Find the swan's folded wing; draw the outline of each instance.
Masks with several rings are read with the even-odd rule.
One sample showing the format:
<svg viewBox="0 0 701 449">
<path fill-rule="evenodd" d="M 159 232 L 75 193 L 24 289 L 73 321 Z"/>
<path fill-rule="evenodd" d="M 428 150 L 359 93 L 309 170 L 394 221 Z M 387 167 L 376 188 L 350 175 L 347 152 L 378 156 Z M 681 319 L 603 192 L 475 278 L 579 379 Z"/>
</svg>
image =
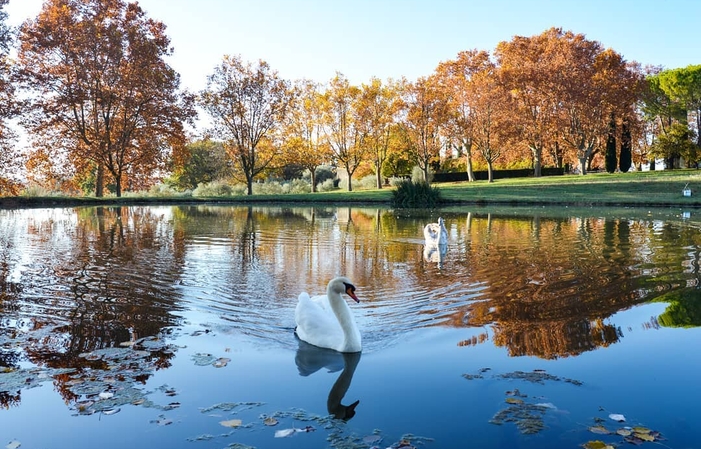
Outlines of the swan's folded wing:
<svg viewBox="0 0 701 449">
<path fill-rule="evenodd" d="M 301 293 L 298 302 L 295 312 L 296 330 L 297 334 L 300 339 L 316 346 L 331 348 L 335 348 L 343 340 L 343 333 L 339 323 L 329 306 L 328 299 L 324 296 L 316 296 L 311 299 L 307 293 Z"/>
</svg>

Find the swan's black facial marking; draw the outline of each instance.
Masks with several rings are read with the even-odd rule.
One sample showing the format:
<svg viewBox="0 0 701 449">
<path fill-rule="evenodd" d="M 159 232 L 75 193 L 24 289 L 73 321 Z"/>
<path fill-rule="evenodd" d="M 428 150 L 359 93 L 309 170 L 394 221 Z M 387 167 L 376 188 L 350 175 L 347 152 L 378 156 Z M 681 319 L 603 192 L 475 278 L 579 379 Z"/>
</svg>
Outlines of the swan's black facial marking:
<svg viewBox="0 0 701 449">
<path fill-rule="evenodd" d="M 354 293 L 356 289 L 354 285 L 347 283 L 344 282 L 344 286 L 346 287 L 345 291 L 347 295 L 354 299 L 357 303 L 359 303 L 359 299 L 357 297 Z"/>
</svg>

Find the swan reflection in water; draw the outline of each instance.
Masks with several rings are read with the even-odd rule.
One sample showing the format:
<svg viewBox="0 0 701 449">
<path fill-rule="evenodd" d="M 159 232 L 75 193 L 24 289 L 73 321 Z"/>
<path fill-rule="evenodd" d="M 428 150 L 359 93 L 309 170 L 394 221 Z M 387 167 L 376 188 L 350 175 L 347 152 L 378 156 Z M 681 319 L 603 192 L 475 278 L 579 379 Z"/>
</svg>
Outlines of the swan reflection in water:
<svg viewBox="0 0 701 449">
<path fill-rule="evenodd" d="M 436 263 L 440 270 L 443 266 L 443 265 L 447 251 L 447 245 L 444 244 L 440 245 L 428 244 L 428 243 L 424 246 L 423 257 L 426 262 Z"/>
<path fill-rule="evenodd" d="M 430 262 L 437 263 L 439 269 L 442 268 L 444 259 L 447 252 L 448 234 L 442 217 L 439 217 L 437 223 L 428 223 L 424 228 L 425 245 L 424 246 L 423 256 L 425 261 Z"/>
<path fill-rule="evenodd" d="M 327 410 L 335 419 L 350 420 L 355 414 L 355 409 L 361 401 L 357 400 L 349 405 L 345 405 L 341 403 L 350 386 L 355 370 L 361 358 L 361 352 L 349 353 L 341 353 L 333 350 L 316 347 L 298 339 L 299 346 L 295 357 L 295 361 L 300 375 L 306 377 L 323 368 L 327 369 L 330 373 L 341 371 L 330 391 L 327 400 Z"/>
</svg>

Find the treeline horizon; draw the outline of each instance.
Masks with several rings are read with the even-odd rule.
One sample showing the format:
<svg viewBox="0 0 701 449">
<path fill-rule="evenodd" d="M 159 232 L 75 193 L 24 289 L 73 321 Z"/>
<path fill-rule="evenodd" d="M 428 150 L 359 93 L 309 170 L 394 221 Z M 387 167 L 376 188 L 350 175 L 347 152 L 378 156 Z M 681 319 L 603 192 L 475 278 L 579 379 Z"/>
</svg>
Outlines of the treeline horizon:
<svg viewBox="0 0 701 449">
<path fill-rule="evenodd" d="M 250 196 L 254 182 L 269 179 L 292 179 L 306 173 L 315 192 L 317 170 L 329 166 L 345 171 L 348 190 L 352 190 L 352 179 L 373 174 L 380 189 L 386 178 L 419 170 L 428 184 L 434 172 L 465 172 L 473 182 L 475 169 L 487 169 L 489 183 L 496 168 L 531 168 L 538 177 L 543 167 L 573 166 L 583 175 L 593 168 L 624 172 L 660 157 L 670 166 L 697 164 L 701 145 L 701 64 L 672 69 L 643 67 L 584 35 L 553 27 L 535 36 L 515 36 L 490 50 L 466 49 L 416 80 L 374 78 L 355 86 L 340 72 L 326 83 L 284 79 L 264 60 L 251 62 L 226 54 L 208 77 L 205 89 L 195 93 L 180 88 L 180 75 L 165 61 L 173 52 L 164 22 L 148 17 L 138 4 L 117 0 L 46 0 L 39 14 L 14 30 L 7 25 L 6 0 L 0 0 L 0 166 L 0 195 L 16 195 L 30 184 L 69 194 L 104 196 L 106 188 L 119 197 L 123 191 L 141 191 L 161 182 L 184 190 L 214 180 L 244 183 Z M 31 145 L 27 152 L 18 148 L 14 122 L 25 130 Z M 199 108 L 212 125 L 192 136 L 187 128 L 195 128 Z"/>
</svg>

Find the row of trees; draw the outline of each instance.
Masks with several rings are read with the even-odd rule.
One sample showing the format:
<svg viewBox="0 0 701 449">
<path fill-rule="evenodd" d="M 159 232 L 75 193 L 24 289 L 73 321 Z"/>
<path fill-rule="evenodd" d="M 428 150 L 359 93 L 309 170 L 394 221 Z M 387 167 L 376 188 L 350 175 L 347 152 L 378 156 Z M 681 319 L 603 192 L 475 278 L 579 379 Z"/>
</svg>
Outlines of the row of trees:
<svg viewBox="0 0 701 449">
<path fill-rule="evenodd" d="M 180 88 L 179 76 L 165 61 L 173 51 L 163 23 L 147 17 L 138 4 L 115 0 L 47 0 L 38 16 L 25 22 L 17 31 L 17 59 L 9 63 L 15 35 L 5 25 L 7 0 L 0 0 L 0 143 L 6 147 L 0 159 L 1 187 L 7 192 L 17 171 L 10 122 L 15 116 L 31 137 L 32 149 L 24 165 L 31 179 L 56 186 L 91 186 L 99 197 L 109 181 L 118 197 L 124 189 L 141 189 L 201 159 L 202 152 L 222 148 L 228 172 L 246 183 L 250 195 L 253 182 L 292 167 L 312 173 L 312 187 L 317 167 L 331 163 L 347 173 L 349 191 L 353 175 L 374 172 L 379 189 L 385 176 L 403 174 L 418 165 L 428 182 L 431 170 L 462 168 L 473 181 L 473 162 L 488 169 L 490 182 L 494 167 L 532 167 L 538 177 L 542 166 L 578 165 L 582 174 L 605 159 L 605 169 L 627 171 L 635 157 L 637 164 L 653 156 L 680 157 L 695 163 L 701 113 L 701 65 L 672 70 L 644 68 L 585 36 L 554 28 L 532 37 L 517 36 L 490 52 L 475 49 L 461 52 L 452 60 L 441 62 L 431 74 L 413 81 L 373 79 L 355 86 L 341 73 L 324 85 L 308 80 L 286 81 L 263 60 L 253 63 L 227 55 L 209 77 L 204 91 L 192 94 Z M 218 145 L 195 143 L 185 130 L 195 122 L 197 105 L 210 117 L 212 126 L 202 133 Z"/>
</svg>

